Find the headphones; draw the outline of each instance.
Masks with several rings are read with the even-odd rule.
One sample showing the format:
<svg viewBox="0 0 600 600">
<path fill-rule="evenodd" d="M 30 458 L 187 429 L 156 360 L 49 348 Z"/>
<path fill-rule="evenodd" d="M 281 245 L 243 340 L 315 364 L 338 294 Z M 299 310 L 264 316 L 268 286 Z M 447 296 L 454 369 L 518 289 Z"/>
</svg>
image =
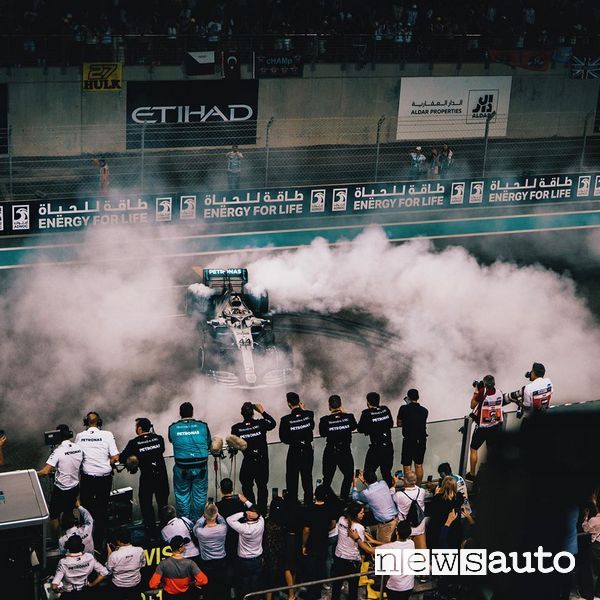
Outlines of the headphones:
<svg viewBox="0 0 600 600">
<path fill-rule="evenodd" d="M 89 418 L 88 420 L 89 415 L 93 414 L 97 416 L 97 422 L 96 424 L 98 428 L 102 427 L 103 421 L 99 414 L 95 411 L 89 411 L 86 416 L 83 420 L 83 424 L 85 427 L 89 427 Z"/>
</svg>

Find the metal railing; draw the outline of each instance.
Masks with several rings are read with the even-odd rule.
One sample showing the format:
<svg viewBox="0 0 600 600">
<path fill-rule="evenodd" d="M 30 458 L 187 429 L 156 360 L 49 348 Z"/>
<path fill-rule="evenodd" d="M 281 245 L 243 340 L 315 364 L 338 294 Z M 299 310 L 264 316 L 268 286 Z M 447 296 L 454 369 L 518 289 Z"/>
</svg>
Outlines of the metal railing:
<svg viewBox="0 0 600 600">
<path fill-rule="evenodd" d="M 345 581 L 351 579 L 360 578 L 364 576 L 368 577 L 376 575 L 374 570 L 369 571 L 346 575 L 315 580 L 299 583 L 289 586 L 284 586 L 257 591 L 249 593 L 244 596 L 244 600 L 262 597 L 268 593 L 276 593 L 303 588 L 307 588 L 318 585 L 320 586 L 324 584 L 336 581 Z M 379 590 L 380 598 L 383 598 L 384 582 L 384 577 L 380 578 Z"/>
<path fill-rule="evenodd" d="M 243 154 L 240 184 L 241 189 L 283 186 L 342 184 L 371 181 L 399 181 L 412 179 L 409 153 L 418 143 L 428 158 L 432 148 L 447 142 L 455 153 L 447 177 L 507 176 L 593 170 L 600 168 L 600 137 L 593 134 L 591 113 L 544 113 L 498 115 L 495 119 L 508 121 L 507 137 L 493 137 L 482 132 L 480 137 L 466 137 L 465 124 L 452 119 L 438 120 L 435 125 L 421 125 L 421 140 L 397 140 L 398 117 L 386 115 L 380 117 L 280 119 L 272 117 L 254 122 L 257 142 L 239 146 Z M 129 125 L 125 132 L 122 125 L 60 126 L 0 132 L 0 138 L 7 137 L 8 153 L 0 158 L 0 200 L 88 197 L 96 195 L 99 187 L 99 171 L 92 161 L 95 156 L 107 159 L 110 171 L 110 188 L 129 194 L 146 193 L 214 191 L 227 188 L 226 153 L 232 145 L 239 143 L 239 134 L 205 123 L 178 128 L 170 125 Z M 418 179 L 436 178 L 431 171 L 425 170 Z"/>
</svg>

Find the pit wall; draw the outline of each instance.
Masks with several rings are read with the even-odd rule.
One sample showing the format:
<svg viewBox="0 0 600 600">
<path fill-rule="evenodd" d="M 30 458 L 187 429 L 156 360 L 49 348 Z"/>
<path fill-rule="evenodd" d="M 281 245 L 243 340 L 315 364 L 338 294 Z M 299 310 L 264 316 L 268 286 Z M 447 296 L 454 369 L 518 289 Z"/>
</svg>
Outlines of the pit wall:
<svg viewBox="0 0 600 600">
<path fill-rule="evenodd" d="M 387 116 L 381 129 L 381 143 L 396 141 L 396 120 L 401 79 L 406 77 L 512 75 L 512 82 L 507 137 L 521 138 L 582 136 L 587 121 L 587 133 L 592 132 L 600 84 L 600 79 L 569 80 L 569 70 L 561 65 L 540 74 L 493 63 L 487 71 L 481 64 L 466 64 L 458 71 L 455 65 L 434 65 L 432 70 L 425 64 L 400 66 L 388 64 L 362 67 L 325 64 L 305 67 L 303 79 L 261 79 L 259 86 L 259 127 L 258 148 L 265 145 L 264 124 L 274 116 L 274 127 L 283 127 L 271 140 L 271 146 L 279 147 L 318 144 L 338 144 L 349 145 L 374 143 L 377 121 L 383 115 Z M 86 92 L 82 90 L 80 68 L 22 68 L 0 73 L 0 83 L 8 83 L 9 123 L 12 133 L 12 156 L 58 156 L 125 152 L 126 96 L 127 81 L 166 81 L 187 79 L 181 67 L 144 67 L 124 67 L 123 92 Z M 252 75 L 244 66 L 241 77 L 248 78 Z M 312 132 L 307 136 L 307 118 Z"/>
</svg>

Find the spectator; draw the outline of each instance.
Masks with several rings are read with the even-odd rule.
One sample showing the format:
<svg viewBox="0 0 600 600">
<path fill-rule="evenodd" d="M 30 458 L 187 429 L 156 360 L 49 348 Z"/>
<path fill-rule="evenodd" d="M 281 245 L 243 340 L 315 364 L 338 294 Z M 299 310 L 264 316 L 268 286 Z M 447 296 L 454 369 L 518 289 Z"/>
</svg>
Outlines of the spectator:
<svg viewBox="0 0 600 600">
<path fill-rule="evenodd" d="M 463 507 L 469 515 L 472 512 L 468 497 L 468 492 L 466 483 L 462 476 L 453 473 L 452 469 L 449 463 L 441 463 L 438 467 L 438 473 L 441 479 L 440 482 L 445 476 L 450 476 L 457 482 L 457 492 L 460 492 L 463 496 L 464 500 Z M 433 489 L 435 489 L 435 483 L 434 485 Z"/>
<path fill-rule="evenodd" d="M 416 483 L 416 475 L 411 472 L 405 475 L 404 480 L 404 488 L 395 493 L 394 498 L 397 508 L 400 522 L 408 520 L 412 515 L 409 516 L 413 502 L 416 502 L 422 511 L 421 518 L 424 514 L 425 508 L 425 493 Z M 427 549 L 425 531 L 426 523 L 423 517 L 419 523 L 412 519 L 410 536 L 413 541 L 417 549 Z"/>
<path fill-rule="evenodd" d="M 440 172 L 440 157 L 437 148 L 433 147 L 431 150 L 430 156 L 428 162 L 428 172 L 429 178 L 435 179 L 439 178 Z"/>
<path fill-rule="evenodd" d="M 361 551 L 368 554 L 374 554 L 374 550 L 370 544 L 380 545 L 369 536 L 361 522 L 364 518 L 365 510 L 360 503 L 351 503 L 347 510 L 345 516 L 340 517 L 338 521 L 338 539 L 332 572 L 332 577 L 339 577 L 345 575 L 356 575 L 360 573 L 361 567 Z M 348 577 L 348 591 L 347 600 L 358 600 L 358 576 Z M 342 584 L 342 580 L 332 582 L 332 600 L 339 600 Z"/>
<path fill-rule="evenodd" d="M 240 180 L 242 159 L 244 158 L 243 154 L 239 151 L 237 145 L 233 145 L 231 150 L 226 154 L 227 164 L 228 185 L 230 190 L 238 190 L 240 185 Z"/>
<path fill-rule="evenodd" d="M 294 585 L 294 571 L 293 567 L 295 562 L 292 557 L 288 557 L 288 527 L 289 523 L 286 517 L 285 502 L 280 496 L 272 499 L 269 509 L 269 515 L 265 522 L 265 527 L 263 540 L 264 578 L 266 588 Z M 295 596 L 294 590 L 288 590 L 288 599 L 293 600 Z M 273 600 L 273 594 L 266 594 L 266 600 Z"/>
<path fill-rule="evenodd" d="M 76 500 L 76 510 L 77 514 L 71 509 L 62 513 L 61 522 L 61 526 L 65 534 L 59 538 L 58 543 L 59 549 L 61 553 L 65 551 L 66 543 L 73 535 L 78 535 L 84 544 L 85 552 L 93 554 L 94 550 L 94 541 L 93 537 L 94 523 L 93 517 L 87 509 L 80 505 L 78 500 Z"/>
<path fill-rule="evenodd" d="M 228 478 L 223 478 L 220 483 L 220 488 L 222 496 L 221 500 L 216 503 L 220 515 L 226 519 L 233 514 L 244 511 L 246 507 L 237 494 L 233 494 L 233 482 Z M 236 531 L 228 527 L 225 541 L 227 567 L 226 590 L 225 597 L 230 599 L 231 595 L 230 590 L 234 581 L 235 564 L 237 560 L 238 536 Z"/>
<path fill-rule="evenodd" d="M 593 596 L 600 596 L 600 515 L 594 503 L 591 507 L 587 507 L 584 511 L 584 516 L 582 524 L 582 528 L 584 532 L 590 534 L 591 538 L 590 557 L 592 577 L 592 582 L 591 591 Z"/>
<path fill-rule="evenodd" d="M 250 592 L 258 590 L 262 569 L 262 541 L 265 523 L 257 507 L 248 501 L 245 497 L 241 495 L 240 499 L 246 504 L 246 512 L 239 512 L 227 518 L 227 524 L 239 534 L 238 549 L 238 557 L 236 563 L 236 573 L 239 581 L 236 587 L 237 597 L 241 599 Z"/>
<path fill-rule="evenodd" d="M 0 437 L 0 467 L 6 466 L 5 465 L 5 460 L 4 447 L 7 441 L 7 436 L 3 433 Z"/>
<path fill-rule="evenodd" d="M 330 415 L 322 416 L 319 423 L 319 432 L 322 437 L 326 437 L 327 440 L 323 455 L 323 482 L 325 486 L 330 487 L 337 467 L 342 472 L 343 478 L 339 497 L 343 500 L 348 498 L 354 470 L 354 462 L 351 449 L 352 431 L 356 429 L 357 425 L 354 414 L 344 412 L 340 395 L 331 395 L 328 400 Z"/>
<path fill-rule="evenodd" d="M 108 193 L 109 189 L 109 167 L 105 159 L 92 159 L 94 164 L 99 167 L 99 187 L 100 195 L 104 196 Z"/>
<path fill-rule="evenodd" d="M 158 509 L 168 504 L 169 492 L 169 484 L 165 461 L 163 455 L 165 448 L 163 437 L 154 433 L 152 424 L 148 418 L 143 417 L 135 419 L 135 427 L 136 437 L 130 440 L 120 455 L 120 461 L 125 464 L 135 456 L 140 471 L 139 490 L 139 500 L 142 516 L 146 530 L 152 539 L 157 538 L 156 523 L 156 516 L 153 506 L 153 496 L 156 497 Z"/>
<path fill-rule="evenodd" d="M 302 537 L 302 554 L 305 558 L 305 571 L 309 574 L 308 579 L 312 580 L 323 579 L 329 576 L 327 572 L 327 556 L 330 531 L 334 530 L 337 532 L 336 523 L 338 516 L 327 503 L 327 489 L 323 484 L 316 486 L 313 505 L 307 508 Z M 306 600 L 321 600 L 321 585 L 308 587 L 306 594 Z"/>
<path fill-rule="evenodd" d="M 457 490 L 457 484 L 453 477 L 447 476 L 442 480 L 441 485 L 436 488 L 434 496 L 430 504 L 430 516 L 427 535 L 429 548 L 459 548 L 462 538 L 461 534 L 460 521 L 453 520 L 449 525 L 445 525 L 449 515 L 453 510 L 457 517 L 461 512 L 461 508 L 464 502 L 464 498 Z M 442 531 L 442 527 L 447 527 L 450 529 Z"/>
<path fill-rule="evenodd" d="M 289 391 L 286 396 L 291 413 L 282 417 L 280 422 L 279 435 L 281 442 L 289 446 L 286 461 L 286 487 L 289 498 L 298 499 L 298 477 L 300 476 L 302 483 L 305 505 L 309 506 L 312 500 L 313 490 L 312 475 L 314 456 L 312 443 L 313 439 L 313 432 L 315 425 L 313 412 L 306 410 L 297 393 Z"/>
<path fill-rule="evenodd" d="M 159 563 L 155 572 L 149 582 L 149 587 L 156 590 L 162 586 L 162 600 L 168 600 L 182 598 L 191 598 L 189 592 L 195 588 L 201 587 L 207 583 L 207 577 L 194 562 L 184 557 L 185 549 L 190 540 L 176 534 L 169 542 L 172 550 L 172 555 Z"/>
<path fill-rule="evenodd" d="M 175 508 L 171 505 L 167 505 L 160 510 L 161 537 L 166 542 L 177 535 L 188 540 L 183 551 L 183 558 L 190 559 L 197 563 L 199 562 L 199 551 L 193 533 L 193 524 L 187 517 L 177 517 Z"/>
<path fill-rule="evenodd" d="M 60 432 L 61 442 L 52 452 L 43 468 L 37 472 L 39 477 L 45 477 L 54 472 L 54 484 L 52 490 L 49 511 L 49 516 L 53 534 L 57 538 L 59 529 L 59 518 L 62 513 L 71 511 L 75 508 L 80 486 L 80 471 L 83 455 L 81 447 L 71 441 L 73 434 L 68 425 L 60 424 L 55 428 Z"/>
<path fill-rule="evenodd" d="M 453 151 L 447 144 L 443 144 L 439 162 L 440 166 L 440 177 L 444 179 L 447 175 L 453 163 Z"/>
<path fill-rule="evenodd" d="M 61 599 L 85 597 L 88 590 L 97 586 L 108 574 L 108 570 L 94 558 L 93 554 L 85 552 L 84 544 L 78 535 L 73 535 L 67 541 L 65 546 L 67 554 L 59 562 L 51 584 L 53 591 L 61 593 Z M 96 576 L 90 583 L 89 578 L 95 572 Z"/>
<path fill-rule="evenodd" d="M 398 521 L 398 510 L 394 502 L 393 495 L 393 491 L 390 491 L 390 487 L 384 480 L 378 481 L 374 471 L 368 470 L 358 477 L 367 487 L 359 493 L 356 487 L 356 477 L 353 481 L 352 500 L 368 505 L 377 524 L 376 533 L 376 539 L 384 544 L 390 541 Z"/>
<path fill-rule="evenodd" d="M 226 550 L 225 546 L 227 533 L 227 527 L 224 517 L 220 515 L 215 504 L 209 504 L 205 507 L 204 514 L 197 522 L 194 527 L 194 533 L 199 543 L 201 562 L 200 566 L 202 570 L 208 577 L 208 583 L 204 590 L 204 600 L 221 600 L 228 597 L 226 593 Z"/>
<path fill-rule="evenodd" d="M 338 538 L 338 533 L 337 522 L 344 512 L 344 504 L 337 495 L 336 496 L 331 487 L 323 485 L 326 497 L 325 500 L 325 504 L 335 522 L 334 526 L 329 531 L 328 538 L 327 551 L 326 574 L 327 578 L 331 577 L 332 568 L 335 555 L 335 550 L 337 546 Z M 325 588 L 327 589 L 328 584 L 325 584 Z"/>
<path fill-rule="evenodd" d="M 410 154 L 411 163 L 409 176 L 414 179 L 419 179 L 425 170 L 426 168 L 426 158 L 422 151 L 422 146 L 416 146 L 414 150 Z"/>
<path fill-rule="evenodd" d="M 419 404 L 419 392 L 415 389 L 409 389 L 405 398 L 405 404 L 400 407 L 397 416 L 397 425 L 402 428 L 403 440 L 401 459 L 405 474 L 412 472 L 412 467 L 413 461 L 417 486 L 423 481 L 423 464 L 426 447 L 426 437 L 427 439 L 426 427 L 428 415 L 428 410 Z"/>
<path fill-rule="evenodd" d="M 276 426 L 276 421 L 266 412 L 261 404 L 254 404 L 246 402 L 242 405 L 241 412 L 243 421 L 233 425 L 230 433 L 243 439 L 247 442 L 247 448 L 243 452 L 243 459 L 239 474 L 240 482 L 242 486 L 242 493 L 253 503 L 257 500 L 258 507 L 266 513 L 268 493 L 269 467 L 267 437 L 267 432 L 273 430 Z M 253 418 L 254 411 L 258 412 L 262 418 L 257 420 Z M 253 490 L 255 482 L 257 487 L 257 493 L 256 498 Z"/>
<path fill-rule="evenodd" d="M 472 414 L 476 420 L 476 427 L 473 433 L 470 446 L 470 472 L 465 475 L 465 480 L 474 481 L 478 459 L 478 452 L 483 443 L 493 443 L 502 429 L 503 415 L 502 407 L 503 401 L 502 391 L 496 390 L 494 376 L 487 374 L 481 382 L 475 382 L 477 388 L 473 393 L 470 404 Z"/>
<path fill-rule="evenodd" d="M 376 392 L 369 392 L 366 397 L 367 403 L 367 408 L 363 410 L 357 426 L 357 432 L 370 436 L 370 444 L 365 458 L 364 471 L 376 471 L 379 467 L 382 478 L 387 482 L 389 488 L 392 484 L 392 477 L 391 473 L 394 451 L 391 435 L 391 429 L 394 425 L 391 413 L 388 407 L 380 405 L 380 395 Z"/>
<path fill-rule="evenodd" d="M 131 534 L 127 528 L 122 527 L 115 533 L 116 549 L 108 545 L 108 553 L 107 568 L 112 577 L 110 588 L 110 600 L 139 600 L 144 589 L 141 584 L 141 569 L 147 565 L 143 548 L 131 545 Z"/>
<path fill-rule="evenodd" d="M 207 463 L 211 439 L 210 430 L 205 422 L 193 419 L 193 407 L 191 403 L 185 402 L 180 405 L 180 419 L 168 427 L 168 439 L 173 445 L 175 463 L 173 467 L 173 482 L 177 514 L 193 522 L 197 520 L 203 512 L 206 501 L 208 489 L 208 476 Z"/>
<path fill-rule="evenodd" d="M 94 542 L 96 549 L 100 550 L 103 548 L 106 526 L 108 504 L 112 485 L 112 465 L 120 459 L 113 434 L 108 431 L 101 430 L 102 420 L 98 412 L 92 411 L 85 416 L 84 423 L 86 430 L 77 434 L 75 442 L 83 450 L 80 497 L 81 504 L 87 508 L 95 520 L 94 535 Z"/>
<path fill-rule="evenodd" d="M 389 577 L 386 584 L 387 600 L 409 600 L 414 586 L 414 575 L 394 575 Z M 415 545 L 411 538 L 411 526 L 405 521 L 400 521 L 396 529 L 397 541 L 382 545 L 381 550 L 406 550 L 411 551 L 415 549 Z"/>
</svg>

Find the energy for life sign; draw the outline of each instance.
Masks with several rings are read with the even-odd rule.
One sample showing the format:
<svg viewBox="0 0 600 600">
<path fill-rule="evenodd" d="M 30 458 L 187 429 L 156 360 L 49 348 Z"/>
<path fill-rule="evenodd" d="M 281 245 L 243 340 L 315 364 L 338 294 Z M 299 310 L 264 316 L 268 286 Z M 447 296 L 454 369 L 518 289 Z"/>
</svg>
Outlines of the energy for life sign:
<svg viewBox="0 0 600 600">
<path fill-rule="evenodd" d="M 471 138 L 484 136 L 486 120 L 491 116 L 489 134 L 493 136 L 506 136 L 512 78 L 508 76 L 501 77 L 428 77 L 402 78 L 398 111 L 397 140 L 419 140 Z"/>
</svg>

